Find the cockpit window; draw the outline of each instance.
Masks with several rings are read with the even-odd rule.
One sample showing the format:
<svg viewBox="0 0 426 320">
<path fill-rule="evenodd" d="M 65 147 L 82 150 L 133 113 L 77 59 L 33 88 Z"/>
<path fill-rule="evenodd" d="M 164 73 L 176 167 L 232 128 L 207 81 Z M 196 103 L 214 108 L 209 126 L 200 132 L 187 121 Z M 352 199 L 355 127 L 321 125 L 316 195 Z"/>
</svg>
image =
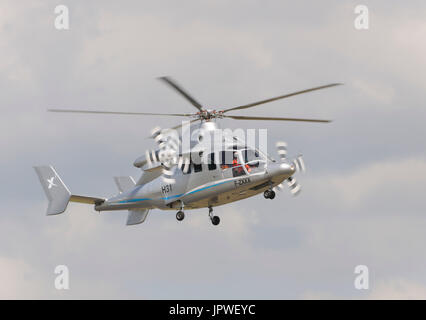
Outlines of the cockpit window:
<svg viewBox="0 0 426 320">
<path fill-rule="evenodd" d="M 221 166 L 225 166 L 229 167 L 232 166 L 234 157 L 234 151 L 221 151 L 220 154 L 220 162 Z"/>
<path fill-rule="evenodd" d="M 250 149 L 245 149 L 247 150 L 243 150 L 242 153 L 245 163 L 249 165 L 251 167 L 259 167 L 260 162 L 258 161 L 261 160 L 262 160 L 262 158 L 259 153 L 258 151 Z"/>
<path fill-rule="evenodd" d="M 244 160 L 246 163 L 256 160 L 260 160 L 261 159 L 259 153 L 255 150 L 245 149 L 247 150 L 243 150 L 243 154 Z"/>
<path fill-rule="evenodd" d="M 232 173 L 234 177 L 239 176 L 247 174 L 246 173 L 242 164 L 241 165 L 240 157 L 237 151 L 221 151 L 220 154 L 220 165 L 222 170 L 226 170 L 227 169 L 232 168 Z"/>
</svg>

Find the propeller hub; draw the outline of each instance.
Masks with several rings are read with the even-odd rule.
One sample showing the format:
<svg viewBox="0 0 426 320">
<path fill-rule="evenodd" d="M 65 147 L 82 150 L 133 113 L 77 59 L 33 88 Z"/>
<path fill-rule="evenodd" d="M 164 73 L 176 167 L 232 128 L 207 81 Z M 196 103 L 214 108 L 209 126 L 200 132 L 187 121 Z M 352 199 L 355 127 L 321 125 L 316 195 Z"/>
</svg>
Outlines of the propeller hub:
<svg viewBox="0 0 426 320">
<path fill-rule="evenodd" d="M 289 174 L 290 176 L 294 174 L 296 171 L 296 169 L 294 165 L 285 163 L 281 163 L 279 166 L 279 172 L 283 174 Z"/>
<path fill-rule="evenodd" d="M 293 164 L 281 163 L 281 166 L 280 164 L 281 169 L 287 173 L 288 172 L 290 172 L 292 176 L 296 171 L 296 167 Z"/>
<path fill-rule="evenodd" d="M 295 168 L 291 165 L 287 163 L 273 163 L 268 165 L 268 169 L 267 172 L 270 177 L 282 177 L 282 179 L 286 179 L 292 176 L 295 172 Z"/>
</svg>

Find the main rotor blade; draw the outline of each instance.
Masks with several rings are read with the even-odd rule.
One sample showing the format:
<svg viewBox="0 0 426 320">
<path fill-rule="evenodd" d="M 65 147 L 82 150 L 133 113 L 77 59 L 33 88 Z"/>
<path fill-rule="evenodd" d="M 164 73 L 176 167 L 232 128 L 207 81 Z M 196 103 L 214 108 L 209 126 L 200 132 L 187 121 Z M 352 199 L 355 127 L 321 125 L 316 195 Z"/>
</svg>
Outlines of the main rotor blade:
<svg viewBox="0 0 426 320">
<path fill-rule="evenodd" d="M 330 120 L 313 119 L 293 118 L 271 117 L 266 117 L 246 116 L 239 116 L 223 115 L 224 118 L 230 118 L 238 120 L 269 120 L 288 121 L 306 122 L 310 122 L 327 123 L 332 121 Z"/>
<path fill-rule="evenodd" d="M 173 88 L 178 92 L 184 97 L 194 106 L 200 111 L 202 111 L 203 108 L 201 104 L 199 103 L 192 97 L 182 88 L 174 81 L 171 78 L 167 77 L 160 77 L 159 79 L 161 80 Z"/>
<path fill-rule="evenodd" d="M 126 112 L 106 111 L 86 110 L 63 109 L 48 109 L 47 111 L 51 112 L 70 113 L 74 113 L 95 114 L 105 114 L 126 115 L 149 115 L 170 116 L 184 116 L 184 117 L 188 116 L 192 116 L 192 114 L 173 114 L 153 113 L 132 112 Z"/>
<path fill-rule="evenodd" d="M 341 85 L 343 84 L 341 83 L 331 83 L 333 84 L 329 84 L 304 90 L 291 93 L 272 98 L 260 101 L 245 105 L 235 107 L 223 110 L 223 112 L 227 112 L 233 110 L 237 110 L 244 109 L 252 107 L 270 102 L 272 102 L 277 100 L 286 98 L 297 95 L 310 92 L 312 91 L 319 90 L 336 86 Z"/>
</svg>

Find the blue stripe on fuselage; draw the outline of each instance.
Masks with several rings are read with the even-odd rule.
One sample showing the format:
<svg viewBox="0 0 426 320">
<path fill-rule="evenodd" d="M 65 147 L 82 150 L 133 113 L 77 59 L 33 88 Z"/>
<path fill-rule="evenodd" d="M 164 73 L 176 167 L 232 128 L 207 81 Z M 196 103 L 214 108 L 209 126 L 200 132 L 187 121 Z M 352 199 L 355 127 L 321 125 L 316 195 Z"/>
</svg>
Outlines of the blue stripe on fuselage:
<svg viewBox="0 0 426 320">
<path fill-rule="evenodd" d="M 201 188 L 197 190 L 191 191 L 190 192 L 172 196 L 159 198 L 161 200 L 167 200 L 180 197 L 186 195 L 194 194 L 195 193 L 201 191 L 220 185 L 224 184 L 228 182 L 232 182 L 234 180 L 228 180 L 230 181 L 225 181 L 212 185 Z M 148 198 L 142 198 L 138 199 L 128 199 L 117 202 L 120 203 L 130 203 L 143 201 L 150 200 L 154 200 L 156 199 Z"/>
</svg>

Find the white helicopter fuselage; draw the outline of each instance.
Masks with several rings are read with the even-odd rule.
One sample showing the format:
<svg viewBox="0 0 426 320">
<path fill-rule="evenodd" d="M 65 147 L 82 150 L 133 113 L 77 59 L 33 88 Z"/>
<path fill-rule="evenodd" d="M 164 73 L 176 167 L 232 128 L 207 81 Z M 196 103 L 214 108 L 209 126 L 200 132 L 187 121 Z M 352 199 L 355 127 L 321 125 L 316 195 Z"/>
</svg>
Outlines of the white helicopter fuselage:
<svg viewBox="0 0 426 320">
<path fill-rule="evenodd" d="M 214 170 L 209 170 L 209 164 L 202 164 L 201 171 L 185 174 L 177 167 L 174 175 L 175 183 L 169 183 L 160 176 L 152 181 L 116 195 L 94 208 L 99 211 L 112 210 L 149 209 L 174 210 L 182 208 L 191 209 L 214 207 L 240 200 L 256 195 L 274 187 L 293 175 L 296 169 L 290 164 L 265 161 L 257 167 L 241 164 L 235 167 L 222 168 L 219 164 Z"/>
<path fill-rule="evenodd" d="M 175 165 L 172 169 L 172 174 L 166 177 L 162 174 L 163 164 L 158 161 L 153 163 L 149 159 L 158 157 L 149 153 L 135 161 L 135 166 L 140 167 L 144 172 L 141 178 L 133 188 L 126 190 L 96 206 L 97 211 L 112 210 L 157 209 L 165 210 L 211 208 L 250 197 L 262 193 L 266 190 L 270 190 L 293 175 L 295 171 L 294 165 L 286 162 L 277 162 L 270 157 L 246 142 L 241 141 L 231 132 L 222 132 L 220 139 L 214 139 L 219 129 L 215 121 L 206 121 L 197 126 L 188 129 L 197 138 L 191 141 L 191 136 L 188 132 L 184 133 L 190 141 L 188 150 L 182 152 L 190 159 L 189 167 Z M 208 138 L 210 142 L 206 144 Z"/>
</svg>

